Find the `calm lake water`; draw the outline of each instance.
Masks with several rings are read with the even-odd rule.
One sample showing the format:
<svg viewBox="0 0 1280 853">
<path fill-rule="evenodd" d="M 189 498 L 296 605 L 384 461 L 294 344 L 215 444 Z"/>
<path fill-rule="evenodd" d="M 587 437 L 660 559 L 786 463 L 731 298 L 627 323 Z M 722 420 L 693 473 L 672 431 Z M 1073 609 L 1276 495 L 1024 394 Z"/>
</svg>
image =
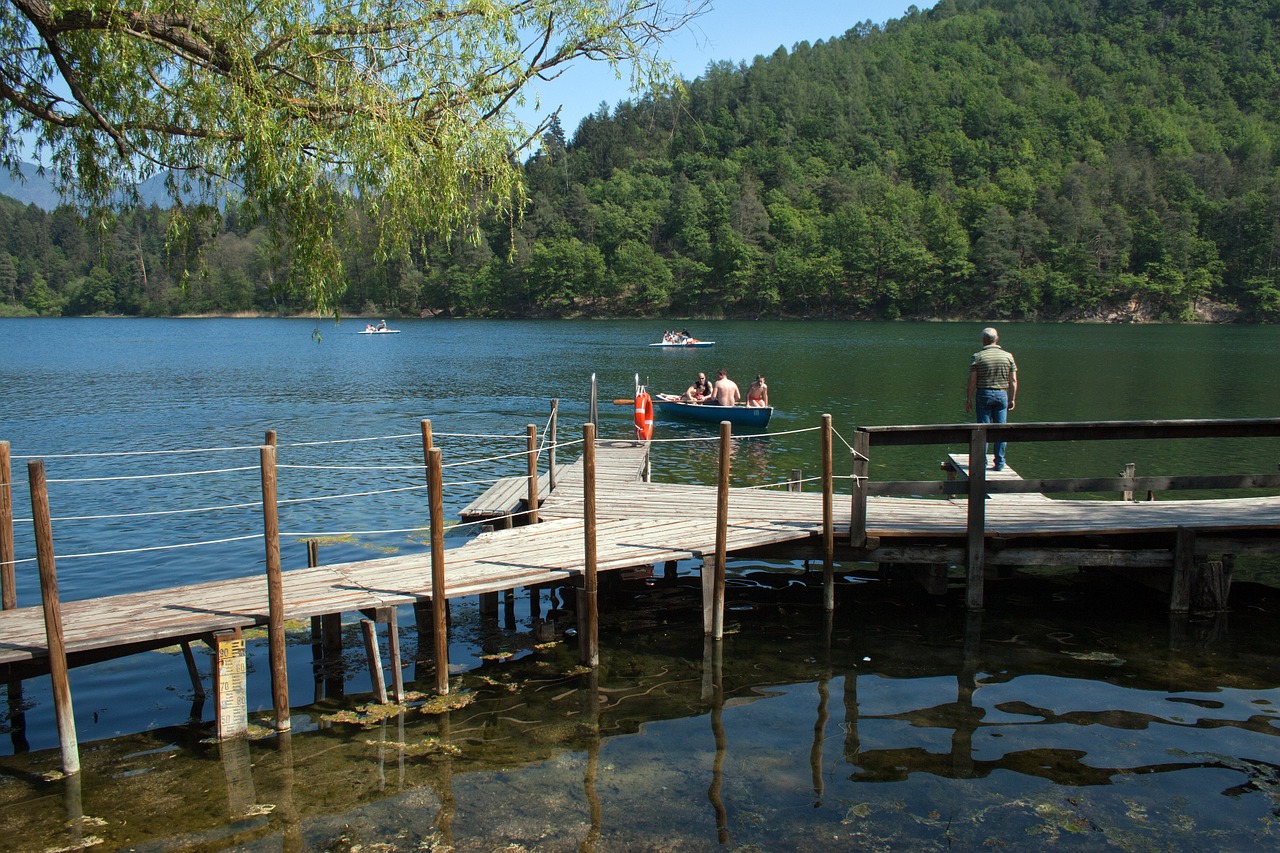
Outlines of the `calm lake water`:
<svg viewBox="0 0 1280 853">
<path fill-rule="evenodd" d="M 1229 617 L 1171 625 L 1158 598 L 1099 576 L 1047 571 L 992 586 L 982 618 L 966 616 L 960 598 L 936 602 L 844 570 L 830 623 L 802 564 L 735 561 L 724 648 L 704 648 L 694 564 L 669 581 L 635 573 L 602 601 L 602 665 L 597 677 L 578 671 L 573 637 L 533 638 L 526 597 L 500 626 L 482 620 L 473 599 L 455 605 L 451 655 L 467 706 L 444 714 L 423 712 L 421 697 L 399 716 L 343 721 L 370 698 L 354 621 L 346 626 L 349 667 L 327 691 L 317 682 L 305 647 L 290 654 L 294 735 L 221 746 L 207 742 L 213 704 L 196 701 L 181 656 L 169 650 L 76 669 L 71 675 L 84 772 L 73 786 L 47 777 L 60 765 L 47 677 L 28 681 L 0 709 L 0 812 L 8 848 L 331 850 L 701 850 L 1062 848 L 1274 849 L 1280 834 L 1280 575 L 1275 560 L 1240 561 Z M 358 336 L 363 320 L 0 320 L 1 435 L 13 453 L 19 604 L 39 604 L 26 481 L 28 459 L 45 462 L 63 600 L 262 572 L 257 454 L 266 429 L 278 432 L 285 570 L 306 565 L 301 536 L 319 537 L 325 562 L 425 550 L 419 419 L 430 418 L 447 466 L 445 477 L 445 509 L 454 515 L 494 478 L 522 473 L 525 424 L 545 427 L 551 398 L 560 399 L 560 440 L 579 438 L 593 373 L 598 374 L 602 436 L 629 434 L 633 375 L 656 391 L 681 391 L 698 372 L 724 367 L 744 388 L 757 371 L 766 374 L 776 414 L 767 434 L 735 442 L 734 485 L 768 484 L 819 466 L 814 427 L 826 412 L 846 439 L 858 425 L 963 421 L 964 383 L 980 324 L 705 322 L 688 329 L 716 347 L 674 352 L 647 348 L 663 331 L 655 322 L 396 321 L 400 335 Z M 1020 366 L 1019 421 L 1274 417 L 1280 409 L 1280 327 L 1089 326 L 1004 324 L 1000 333 Z M 1011 445 L 1009 463 L 1026 476 L 1108 476 L 1134 461 L 1140 474 L 1273 473 L 1280 451 L 1274 440 Z M 653 479 L 710 483 L 717 453 L 709 442 L 658 445 Z M 947 447 L 876 451 L 873 478 L 929 479 Z M 250 708 L 271 712 L 264 640 L 250 642 Z M 660 422 L 654 438 L 709 437 L 715 428 Z M 418 675 L 412 613 L 400 615 L 409 680 Z M 427 694 L 434 677 L 425 665 L 418 687 Z M 458 527 L 448 538 L 456 546 L 473 533 Z"/>
</svg>

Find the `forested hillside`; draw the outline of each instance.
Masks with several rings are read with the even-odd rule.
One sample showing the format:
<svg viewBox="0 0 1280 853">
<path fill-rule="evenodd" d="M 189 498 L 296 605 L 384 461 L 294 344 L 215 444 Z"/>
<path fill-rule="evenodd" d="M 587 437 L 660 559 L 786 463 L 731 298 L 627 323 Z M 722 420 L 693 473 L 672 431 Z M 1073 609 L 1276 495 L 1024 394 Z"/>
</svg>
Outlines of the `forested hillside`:
<svg viewBox="0 0 1280 853">
<path fill-rule="evenodd" d="M 841 38 L 782 50 L 747 65 L 715 64 L 678 99 L 647 100 L 599 110 L 568 139 L 557 125 L 525 168 L 529 202 L 520 222 L 491 222 L 480 243 L 425 234 L 421 256 L 379 262 L 360 222 L 352 220 L 346 252 L 350 282 L 343 310 L 517 316 L 648 315 L 1082 318 L 1108 316 L 1191 319 L 1218 305 L 1254 320 L 1280 319 L 1280 0 L 947 0 L 884 26 L 857 25 Z M 281 278 L 259 229 L 229 213 L 223 233 L 204 236 L 205 269 L 180 289 L 178 273 L 193 255 L 165 256 L 163 212 L 154 208 L 86 232 L 70 212 L 0 205 L 0 301 L 45 313 L 154 313 L 277 309 L 270 285 Z"/>
</svg>

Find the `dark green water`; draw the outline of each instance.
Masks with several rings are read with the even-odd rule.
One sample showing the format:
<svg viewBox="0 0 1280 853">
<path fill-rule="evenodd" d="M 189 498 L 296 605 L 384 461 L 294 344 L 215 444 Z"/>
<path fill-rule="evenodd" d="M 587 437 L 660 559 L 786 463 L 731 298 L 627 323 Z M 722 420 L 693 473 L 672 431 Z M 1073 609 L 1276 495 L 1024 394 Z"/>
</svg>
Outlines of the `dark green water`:
<svg viewBox="0 0 1280 853">
<path fill-rule="evenodd" d="M 331 717 L 369 700 L 354 623 L 347 626 L 347 669 L 327 695 L 301 634 L 289 660 L 295 734 L 221 746 L 206 742 L 213 704 L 195 701 L 180 655 L 156 652 L 72 671 L 84 772 L 77 785 L 51 778 L 59 763 L 46 678 L 25 683 L 21 709 L 0 703 L 0 816 L 6 849 L 275 850 L 519 850 L 1138 849 L 1274 850 L 1280 825 L 1280 666 L 1272 560 L 1243 568 L 1228 616 L 1171 625 L 1157 597 L 1097 575 L 1045 572 L 992 585 L 983 618 L 967 617 L 957 596 L 935 601 L 883 581 L 860 582 L 846 565 L 830 623 L 800 564 L 733 563 L 728 636 L 720 649 L 704 647 L 693 565 L 671 583 L 638 574 L 605 596 L 599 676 L 578 671 L 571 615 L 544 594 L 539 609 L 562 629 L 536 642 L 523 594 L 509 622 L 486 623 L 473 600 L 455 606 L 450 655 L 465 708 L 428 714 L 420 696 L 400 715 L 356 725 Z M 603 434 L 625 434 L 633 373 L 655 390 L 682 390 L 697 372 L 723 366 L 742 384 L 763 371 L 778 412 L 766 436 L 738 442 L 733 479 L 739 486 L 784 480 L 792 468 L 816 472 L 814 424 L 826 412 L 846 437 L 859 424 L 958 422 L 978 324 L 706 323 L 689 330 L 718 345 L 689 353 L 648 350 L 662 329 L 647 323 L 401 323 L 402 334 L 372 339 L 352 334 L 363 323 L 323 326 L 324 343 L 313 345 L 306 321 L 0 321 L 0 376 L 10 400 L 0 430 L 16 456 L 45 456 L 52 478 L 118 476 L 120 463 L 100 458 L 53 459 L 51 454 L 129 449 L 249 446 L 208 459 L 128 458 L 129 473 L 251 465 L 264 429 L 279 431 L 284 462 L 354 466 L 418 461 L 417 419 L 430 416 L 437 432 L 521 434 L 525 423 L 544 423 L 549 397 L 562 399 L 561 438 L 585 418 L 589 374 L 599 374 Z M 1020 364 L 1019 421 L 1274 416 L 1279 408 L 1280 328 L 1005 325 L 1001 336 Z M 1140 474 L 1272 473 L 1280 453 L 1274 441 L 1011 446 L 1009 462 L 1026 476 L 1108 475 L 1135 461 Z M 59 560 L 64 599 L 260 571 L 260 542 L 186 549 L 182 559 L 134 554 Z M 171 483 L 59 484 L 50 491 L 55 515 L 230 504 L 253 496 L 253 472 Z M 132 548 L 141 541 L 212 540 L 262 528 L 252 511 L 58 524 L 59 554 Z M 422 524 L 422 495 L 301 505 L 281 517 L 284 530 L 385 530 Z M 282 497 L 316 491 L 333 495 L 418 482 L 420 471 L 342 471 L 283 475 Z M 654 478 L 707 481 L 716 455 L 708 444 L 658 445 Z M 337 536 L 323 546 L 325 560 L 422 549 L 417 534 Z M 873 477 L 931 478 L 946 447 L 876 453 Z M 251 641 L 250 706 L 270 712 L 269 682 L 262 641 Z M 441 438 L 447 462 L 493 453 L 492 440 Z M 661 422 L 656 438 L 709 436 L 708 428 Z M 18 566 L 20 604 L 36 604 L 34 569 Z M 406 659 L 414 659 L 419 641 L 409 612 L 400 616 Z M 484 486 L 447 487 L 446 505 L 455 512 Z M 486 477 L 518 473 L 519 460 L 481 466 Z M 304 564 L 305 551 L 286 544 L 286 569 Z M 375 436 L 386 440 L 332 446 L 300 444 Z M 18 530 L 20 560 L 31 537 Z"/>
</svg>

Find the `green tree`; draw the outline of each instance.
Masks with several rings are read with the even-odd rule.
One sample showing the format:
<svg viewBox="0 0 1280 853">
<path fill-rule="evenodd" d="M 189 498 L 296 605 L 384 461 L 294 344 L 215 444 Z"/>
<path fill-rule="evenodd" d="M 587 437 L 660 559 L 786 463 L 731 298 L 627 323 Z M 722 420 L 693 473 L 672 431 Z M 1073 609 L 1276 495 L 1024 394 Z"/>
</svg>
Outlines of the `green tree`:
<svg viewBox="0 0 1280 853">
<path fill-rule="evenodd" d="M 336 241 L 347 207 L 363 208 L 379 226 L 379 252 L 392 257 L 425 233 L 474 232 L 483 208 L 504 208 L 520 197 L 520 173 L 511 156 L 529 136 L 512 117 L 530 82 L 582 57 L 632 65 L 634 84 L 653 85 L 668 74 L 656 51 L 663 37 L 701 11 L 702 2 L 672 12 L 665 0 L 500 0 L 470 3 L 423 0 L 357 5 L 331 0 L 179 0 L 159 5 L 141 0 L 10 1 L 0 6 L 0 161 L 16 170 L 21 136 L 30 133 L 61 187 L 86 206 L 111 205 L 139 179 L 162 174 L 174 198 L 190 190 L 207 201 L 232 184 L 274 230 L 275 245 L 290 262 L 289 284 L 320 311 L 335 312 L 345 282 Z M 176 235 L 188 222 L 184 207 L 169 222 Z"/>
</svg>

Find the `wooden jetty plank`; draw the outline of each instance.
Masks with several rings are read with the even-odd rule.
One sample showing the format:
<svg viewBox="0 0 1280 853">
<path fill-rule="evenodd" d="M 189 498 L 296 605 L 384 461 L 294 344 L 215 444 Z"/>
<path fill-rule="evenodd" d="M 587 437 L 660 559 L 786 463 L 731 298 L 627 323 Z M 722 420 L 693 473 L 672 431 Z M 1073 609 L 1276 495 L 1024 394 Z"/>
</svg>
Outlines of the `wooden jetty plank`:
<svg viewBox="0 0 1280 853">
<path fill-rule="evenodd" d="M 499 480 L 459 512 L 459 517 L 465 522 L 495 518 L 511 515 L 521 510 L 528 497 L 528 476 L 511 476 Z M 538 478 L 538 492 L 539 504 L 551 494 L 549 473 L 543 471 Z M 559 465 L 556 473 L 558 485 L 560 474 L 567 466 Z"/>
<path fill-rule="evenodd" d="M 949 453 L 944 467 L 954 472 L 959 480 L 969 480 L 970 459 L 969 454 Z M 985 478 L 989 482 L 999 482 L 1018 481 L 1022 478 L 1007 462 L 1001 471 L 992 470 L 987 460 L 993 457 L 984 457 Z M 1053 500 L 1046 495 L 1038 493 L 988 494 L 988 500 L 997 501 L 1034 501 L 1043 502 Z M 968 497 L 952 498 L 958 502 L 966 502 Z"/>
</svg>

